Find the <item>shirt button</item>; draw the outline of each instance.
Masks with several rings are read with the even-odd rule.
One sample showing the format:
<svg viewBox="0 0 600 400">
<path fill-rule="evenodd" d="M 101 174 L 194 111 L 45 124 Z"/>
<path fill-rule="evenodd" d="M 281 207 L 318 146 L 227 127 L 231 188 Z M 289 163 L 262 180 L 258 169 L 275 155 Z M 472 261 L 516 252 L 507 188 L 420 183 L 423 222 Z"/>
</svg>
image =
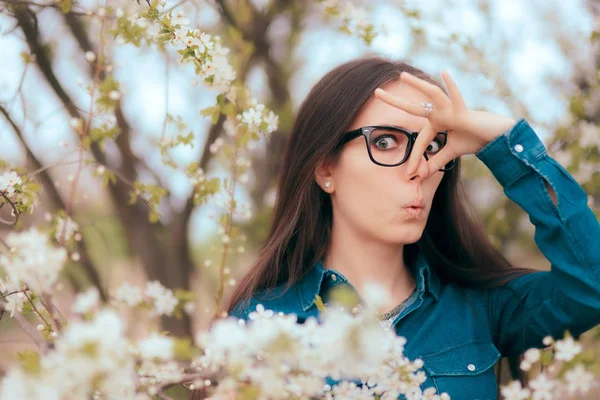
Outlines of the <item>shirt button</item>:
<svg viewBox="0 0 600 400">
<path fill-rule="evenodd" d="M 467 367 L 469 371 L 475 371 L 476 368 L 475 367 L 473 364 L 469 364 Z"/>
<path fill-rule="evenodd" d="M 332 280 L 334 281 L 338 280 L 337 279 L 336 275 L 332 274 L 331 277 Z"/>
<path fill-rule="evenodd" d="M 524 148 L 521 144 L 518 144 L 514 146 L 515 151 L 516 151 L 520 153 L 523 152 Z"/>
</svg>

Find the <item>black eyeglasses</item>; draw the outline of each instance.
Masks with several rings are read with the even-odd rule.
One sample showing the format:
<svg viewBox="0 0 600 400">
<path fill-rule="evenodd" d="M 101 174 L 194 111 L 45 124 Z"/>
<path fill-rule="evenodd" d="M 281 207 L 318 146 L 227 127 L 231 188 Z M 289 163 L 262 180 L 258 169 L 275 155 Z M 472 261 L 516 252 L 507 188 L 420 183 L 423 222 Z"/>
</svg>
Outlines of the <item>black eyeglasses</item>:
<svg viewBox="0 0 600 400">
<path fill-rule="evenodd" d="M 369 156 L 372 162 L 378 165 L 386 167 L 394 167 L 403 164 L 409 157 L 419 132 L 411 132 L 399 127 L 387 126 L 365 126 L 348 132 L 346 132 L 343 136 L 337 149 L 341 148 L 344 144 L 361 136 L 364 136 Z M 447 142 L 447 132 L 438 132 L 427 148 L 424 154 L 426 160 L 441 151 Z M 457 159 L 454 159 L 448 163 L 439 171 L 447 171 L 452 169 L 457 163 Z"/>
</svg>

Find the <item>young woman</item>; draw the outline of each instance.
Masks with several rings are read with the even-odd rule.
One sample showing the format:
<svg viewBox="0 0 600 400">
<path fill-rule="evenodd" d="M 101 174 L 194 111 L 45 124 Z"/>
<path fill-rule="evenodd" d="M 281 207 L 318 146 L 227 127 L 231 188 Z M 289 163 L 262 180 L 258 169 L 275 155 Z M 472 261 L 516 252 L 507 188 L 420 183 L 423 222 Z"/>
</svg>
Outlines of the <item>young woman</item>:
<svg viewBox="0 0 600 400">
<path fill-rule="evenodd" d="M 457 399 L 496 399 L 496 382 L 493 366 L 501 356 L 517 356 L 530 347 L 541 347 L 544 336 L 562 337 L 566 329 L 576 336 L 600 323 L 600 224 L 587 204 L 587 195 L 569 173 L 548 155 L 544 145 L 526 121 L 468 109 L 457 87 L 447 73 L 441 74 L 448 91 L 422 71 L 407 64 L 369 56 L 348 62 L 327 73 L 314 87 L 300 106 L 285 157 L 271 231 L 256 263 L 240 282 L 228 308 L 231 315 L 245 320 L 258 303 L 274 311 L 297 314 L 300 322 L 318 314 L 317 295 L 326 300 L 340 287 L 349 288 L 359 297 L 364 283 L 374 280 L 392 295 L 381 324 L 407 338 L 406 356 L 423 359 L 428 380 L 423 387 L 433 386 Z M 473 153 L 490 169 L 508 197 L 526 211 L 535 227 L 535 242 L 551 264 L 551 271 L 538 272 L 512 266 L 494 247 L 472 213 L 459 185 L 460 156 Z"/>
</svg>

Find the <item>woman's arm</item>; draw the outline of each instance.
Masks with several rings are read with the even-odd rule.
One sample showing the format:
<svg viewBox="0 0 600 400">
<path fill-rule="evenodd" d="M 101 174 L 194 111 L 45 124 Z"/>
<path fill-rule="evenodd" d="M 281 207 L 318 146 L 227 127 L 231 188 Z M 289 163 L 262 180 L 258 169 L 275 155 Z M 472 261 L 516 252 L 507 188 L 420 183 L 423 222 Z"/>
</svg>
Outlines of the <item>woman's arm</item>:
<svg viewBox="0 0 600 400">
<path fill-rule="evenodd" d="M 535 226 L 534 241 L 551 264 L 551 271 L 538 272 L 517 278 L 502 288 L 489 290 L 489 313 L 496 345 L 503 355 L 516 355 L 531 347 L 541 347 L 544 336 L 562 337 L 566 329 L 576 336 L 600 323 L 600 225 L 596 217 L 587 204 L 588 200 L 586 193 L 567 171 L 549 156 L 543 144 L 525 120 L 520 120 L 514 127 L 494 140 L 475 154 L 485 163 L 502 186 L 507 196 L 527 212 L 531 221 Z"/>
</svg>

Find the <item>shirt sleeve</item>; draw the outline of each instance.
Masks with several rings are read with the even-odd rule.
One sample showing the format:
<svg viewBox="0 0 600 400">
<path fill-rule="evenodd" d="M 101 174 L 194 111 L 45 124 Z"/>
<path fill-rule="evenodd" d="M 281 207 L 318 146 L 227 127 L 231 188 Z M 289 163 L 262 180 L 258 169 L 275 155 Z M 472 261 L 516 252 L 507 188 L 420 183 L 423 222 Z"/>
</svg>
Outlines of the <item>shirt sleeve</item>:
<svg viewBox="0 0 600 400">
<path fill-rule="evenodd" d="M 543 347 L 542 340 L 547 335 L 562 339 L 566 329 L 576 337 L 600 323 L 600 225 L 594 213 L 588 206 L 587 194 L 569 173 L 548 154 L 544 145 L 526 121 L 522 118 L 513 128 L 498 137 L 481 150 L 476 155 L 491 171 L 503 188 L 506 195 L 526 212 L 535 227 L 534 241 L 551 265 L 551 270 L 536 272 L 519 277 L 502 287 L 488 290 L 488 309 L 495 345 L 504 356 L 520 355 L 530 347 Z M 557 206 L 552 200 L 546 186 L 547 181 L 557 196 Z"/>
</svg>

